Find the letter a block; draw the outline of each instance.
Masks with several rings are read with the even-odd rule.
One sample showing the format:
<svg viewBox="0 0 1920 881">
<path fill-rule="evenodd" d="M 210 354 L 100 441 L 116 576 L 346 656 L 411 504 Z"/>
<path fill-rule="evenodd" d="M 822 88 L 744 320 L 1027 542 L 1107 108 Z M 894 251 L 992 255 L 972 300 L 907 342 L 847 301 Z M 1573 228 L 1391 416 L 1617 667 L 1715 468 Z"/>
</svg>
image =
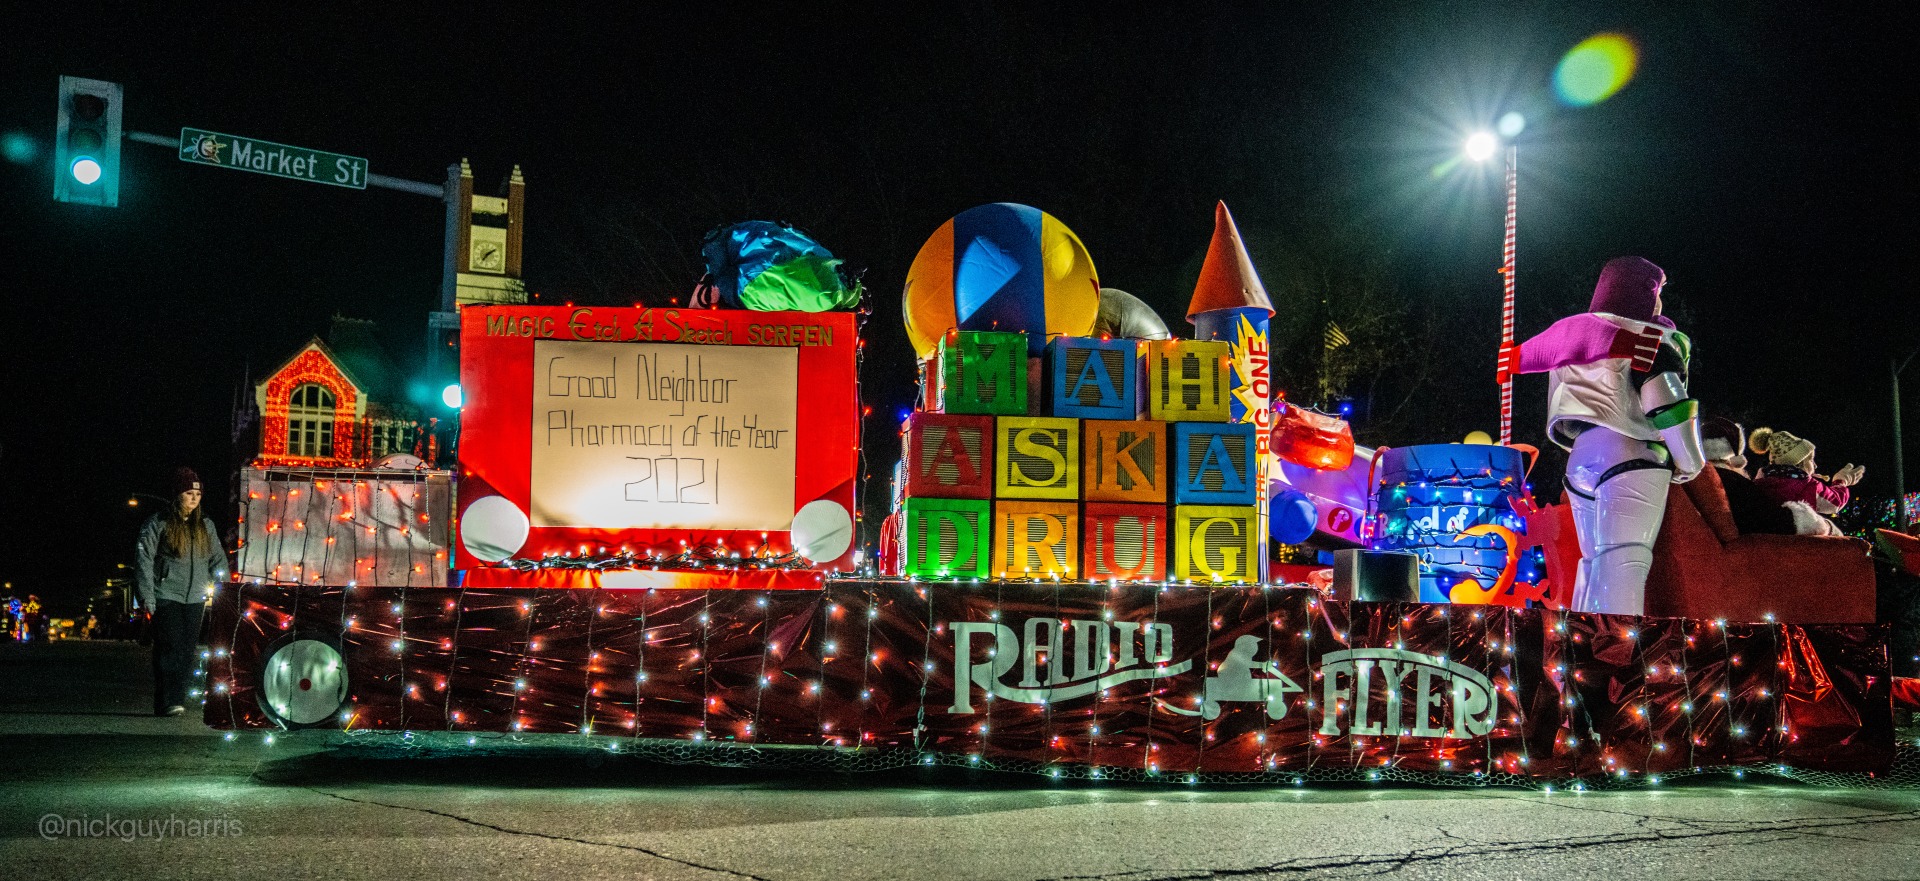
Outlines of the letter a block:
<svg viewBox="0 0 1920 881">
<path fill-rule="evenodd" d="M 1078 574 L 1080 528 L 1077 503 L 1013 501 L 1001 500 L 994 504 L 994 528 L 991 572 L 998 578 L 1076 578 Z"/>
<path fill-rule="evenodd" d="M 1248 583 L 1257 581 L 1261 554 L 1266 546 L 1258 532 L 1257 508 L 1249 506 L 1178 505 L 1174 509 L 1174 532 L 1173 577 L 1183 579 Z"/>
<path fill-rule="evenodd" d="M 1174 340 L 1148 342 L 1147 391 L 1149 418 L 1156 420 L 1178 422 L 1229 422 L 1232 393 L 1229 344 L 1222 341 L 1195 341 Z"/>
<path fill-rule="evenodd" d="M 1083 423 L 1084 466 L 1081 475 L 1085 499 L 1090 502 L 1126 502 L 1163 504 L 1167 503 L 1167 422 L 1089 420 Z"/>
<path fill-rule="evenodd" d="M 939 383 L 937 402 L 939 411 L 956 414 L 1023 415 L 1027 413 L 1027 347 L 1025 333 L 973 331 L 953 331 L 943 338 L 937 354 Z"/>
<path fill-rule="evenodd" d="M 1088 580 L 1115 579 L 1160 581 L 1166 577 L 1167 513 L 1165 507 L 1158 505 L 1088 504 L 1085 508 L 1083 575 Z"/>
<path fill-rule="evenodd" d="M 1061 337 L 1049 342 L 1050 380 L 1049 398 L 1052 416 L 1099 419 L 1130 420 L 1138 418 L 1140 397 L 1138 343 L 1130 339 L 1103 340 L 1095 338 Z"/>
<path fill-rule="evenodd" d="M 997 423 L 995 493 L 999 498 L 1079 499 L 1079 446 L 1080 420 L 1042 417 L 999 417 Z"/>
<path fill-rule="evenodd" d="M 909 417 L 904 442 L 905 494 L 910 497 L 988 499 L 992 498 L 995 430 L 993 417 L 916 412 Z"/>
<path fill-rule="evenodd" d="M 1174 426 L 1175 467 L 1174 472 L 1174 500 L 1176 504 L 1253 505 L 1257 503 L 1255 428 L 1251 423 L 1226 424 L 1181 423 Z"/>
<path fill-rule="evenodd" d="M 991 536 L 991 503 L 986 501 L 917 498 L 908 498 L 903 505 L 903 574 L 934 578 L 986 578 L 989 555 L 987 543 Z"/>
</svg>

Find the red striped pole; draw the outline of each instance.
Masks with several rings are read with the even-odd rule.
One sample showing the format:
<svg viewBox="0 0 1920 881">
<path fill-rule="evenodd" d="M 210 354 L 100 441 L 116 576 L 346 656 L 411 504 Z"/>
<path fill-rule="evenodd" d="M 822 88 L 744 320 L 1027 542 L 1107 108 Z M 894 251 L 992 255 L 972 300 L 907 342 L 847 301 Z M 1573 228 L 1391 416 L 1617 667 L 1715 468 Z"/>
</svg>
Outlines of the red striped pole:
<svg viewBox="0 0 1920 881">
<path fill-rule="evenodd" d="M 1515 256 L 1517 177 L 1517 147 L 1510 144 L 1505 151 L 1506 208 L 1503 253 L 1503 262 L 1499 270 L 1503 277 L 1504 295 L 1502 318 L 1502 346 L 1507 347 L 1514 343 L 1515 312 Z M 1513 402 L 1513 381 L 1511 375 L 1502 383 L 1499 440 L 1500 445 L 1510 445 Z"/>
</svg>

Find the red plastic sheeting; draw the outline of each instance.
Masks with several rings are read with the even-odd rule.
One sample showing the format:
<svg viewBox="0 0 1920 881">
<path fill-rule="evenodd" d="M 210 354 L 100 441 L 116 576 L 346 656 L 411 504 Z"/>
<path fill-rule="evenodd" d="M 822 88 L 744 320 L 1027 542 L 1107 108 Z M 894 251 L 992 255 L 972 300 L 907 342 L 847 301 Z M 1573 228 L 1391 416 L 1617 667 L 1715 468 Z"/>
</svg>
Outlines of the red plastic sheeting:
<svg viewBox="0 0 1920 881">
<path fill-rule="evenodd" d="M 1811 770 L 1883 771 L 1893 759 L 1893 729 L 1885 632 L 1872 626 L 1735 624 L 1437 604 L 1337 603 L 1300 589 L 835 581 L 823 591 L 430 589 L 233 586 L 219 591 L 208 627 L 214 654 L 206 722 L 216 728 L 275 728 L 261 706 L 262 666 L 274 648 L 301 637 L 338 645 L 348 668 L 349 701 L 323 728 L 569 733 L 749 743 L 910 749 L 983 758 L 1207 773 L 1391 766 L 1414 771 L 1499 772 L 1551 778 L 1767 762 Z"/>
</svg>

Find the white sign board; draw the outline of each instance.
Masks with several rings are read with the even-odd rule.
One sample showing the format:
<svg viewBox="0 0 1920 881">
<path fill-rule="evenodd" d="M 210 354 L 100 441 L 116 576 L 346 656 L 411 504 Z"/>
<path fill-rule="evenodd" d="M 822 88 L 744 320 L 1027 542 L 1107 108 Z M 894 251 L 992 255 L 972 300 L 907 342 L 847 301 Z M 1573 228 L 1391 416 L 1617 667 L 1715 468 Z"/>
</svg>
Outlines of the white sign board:
<svg viewBox="0 0 1920 881">
<path fill-rule="evenodd" d="M 786 530 L 793 521 L 798 353 L 793 347 L 776 347 L 540 340 L 535 343 L 531 464 L 531 523 L 536 527 Z"/>
</svg>

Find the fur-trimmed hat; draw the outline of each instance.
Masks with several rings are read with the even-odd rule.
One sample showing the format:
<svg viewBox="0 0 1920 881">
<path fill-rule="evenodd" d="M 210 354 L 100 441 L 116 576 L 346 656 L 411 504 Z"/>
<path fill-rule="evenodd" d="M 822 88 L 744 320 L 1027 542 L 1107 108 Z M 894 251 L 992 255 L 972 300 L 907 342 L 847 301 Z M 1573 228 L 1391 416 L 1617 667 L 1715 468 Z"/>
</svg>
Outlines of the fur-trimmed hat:
<svg viewBox="0 0 1920 881">
<path fill-rule="evenodd" d="M 1812 442 L 1785 432 L 1763 427 L 1753 431 L 1750 440 L 1753 452 L 1767 454 L 1771 465 L 1801 466 L 1814 456 L 1816 448 Z"/>
<path fill-rule="evenodd" d="M 1741 425 L 1723 417 L 1713 416 L 1701 420 L 1700 430 L 1705 457 L 1710 461 L 1725 461 L 1741 455 L 1746 446 L 1745 431 Z"/>
</svg>

